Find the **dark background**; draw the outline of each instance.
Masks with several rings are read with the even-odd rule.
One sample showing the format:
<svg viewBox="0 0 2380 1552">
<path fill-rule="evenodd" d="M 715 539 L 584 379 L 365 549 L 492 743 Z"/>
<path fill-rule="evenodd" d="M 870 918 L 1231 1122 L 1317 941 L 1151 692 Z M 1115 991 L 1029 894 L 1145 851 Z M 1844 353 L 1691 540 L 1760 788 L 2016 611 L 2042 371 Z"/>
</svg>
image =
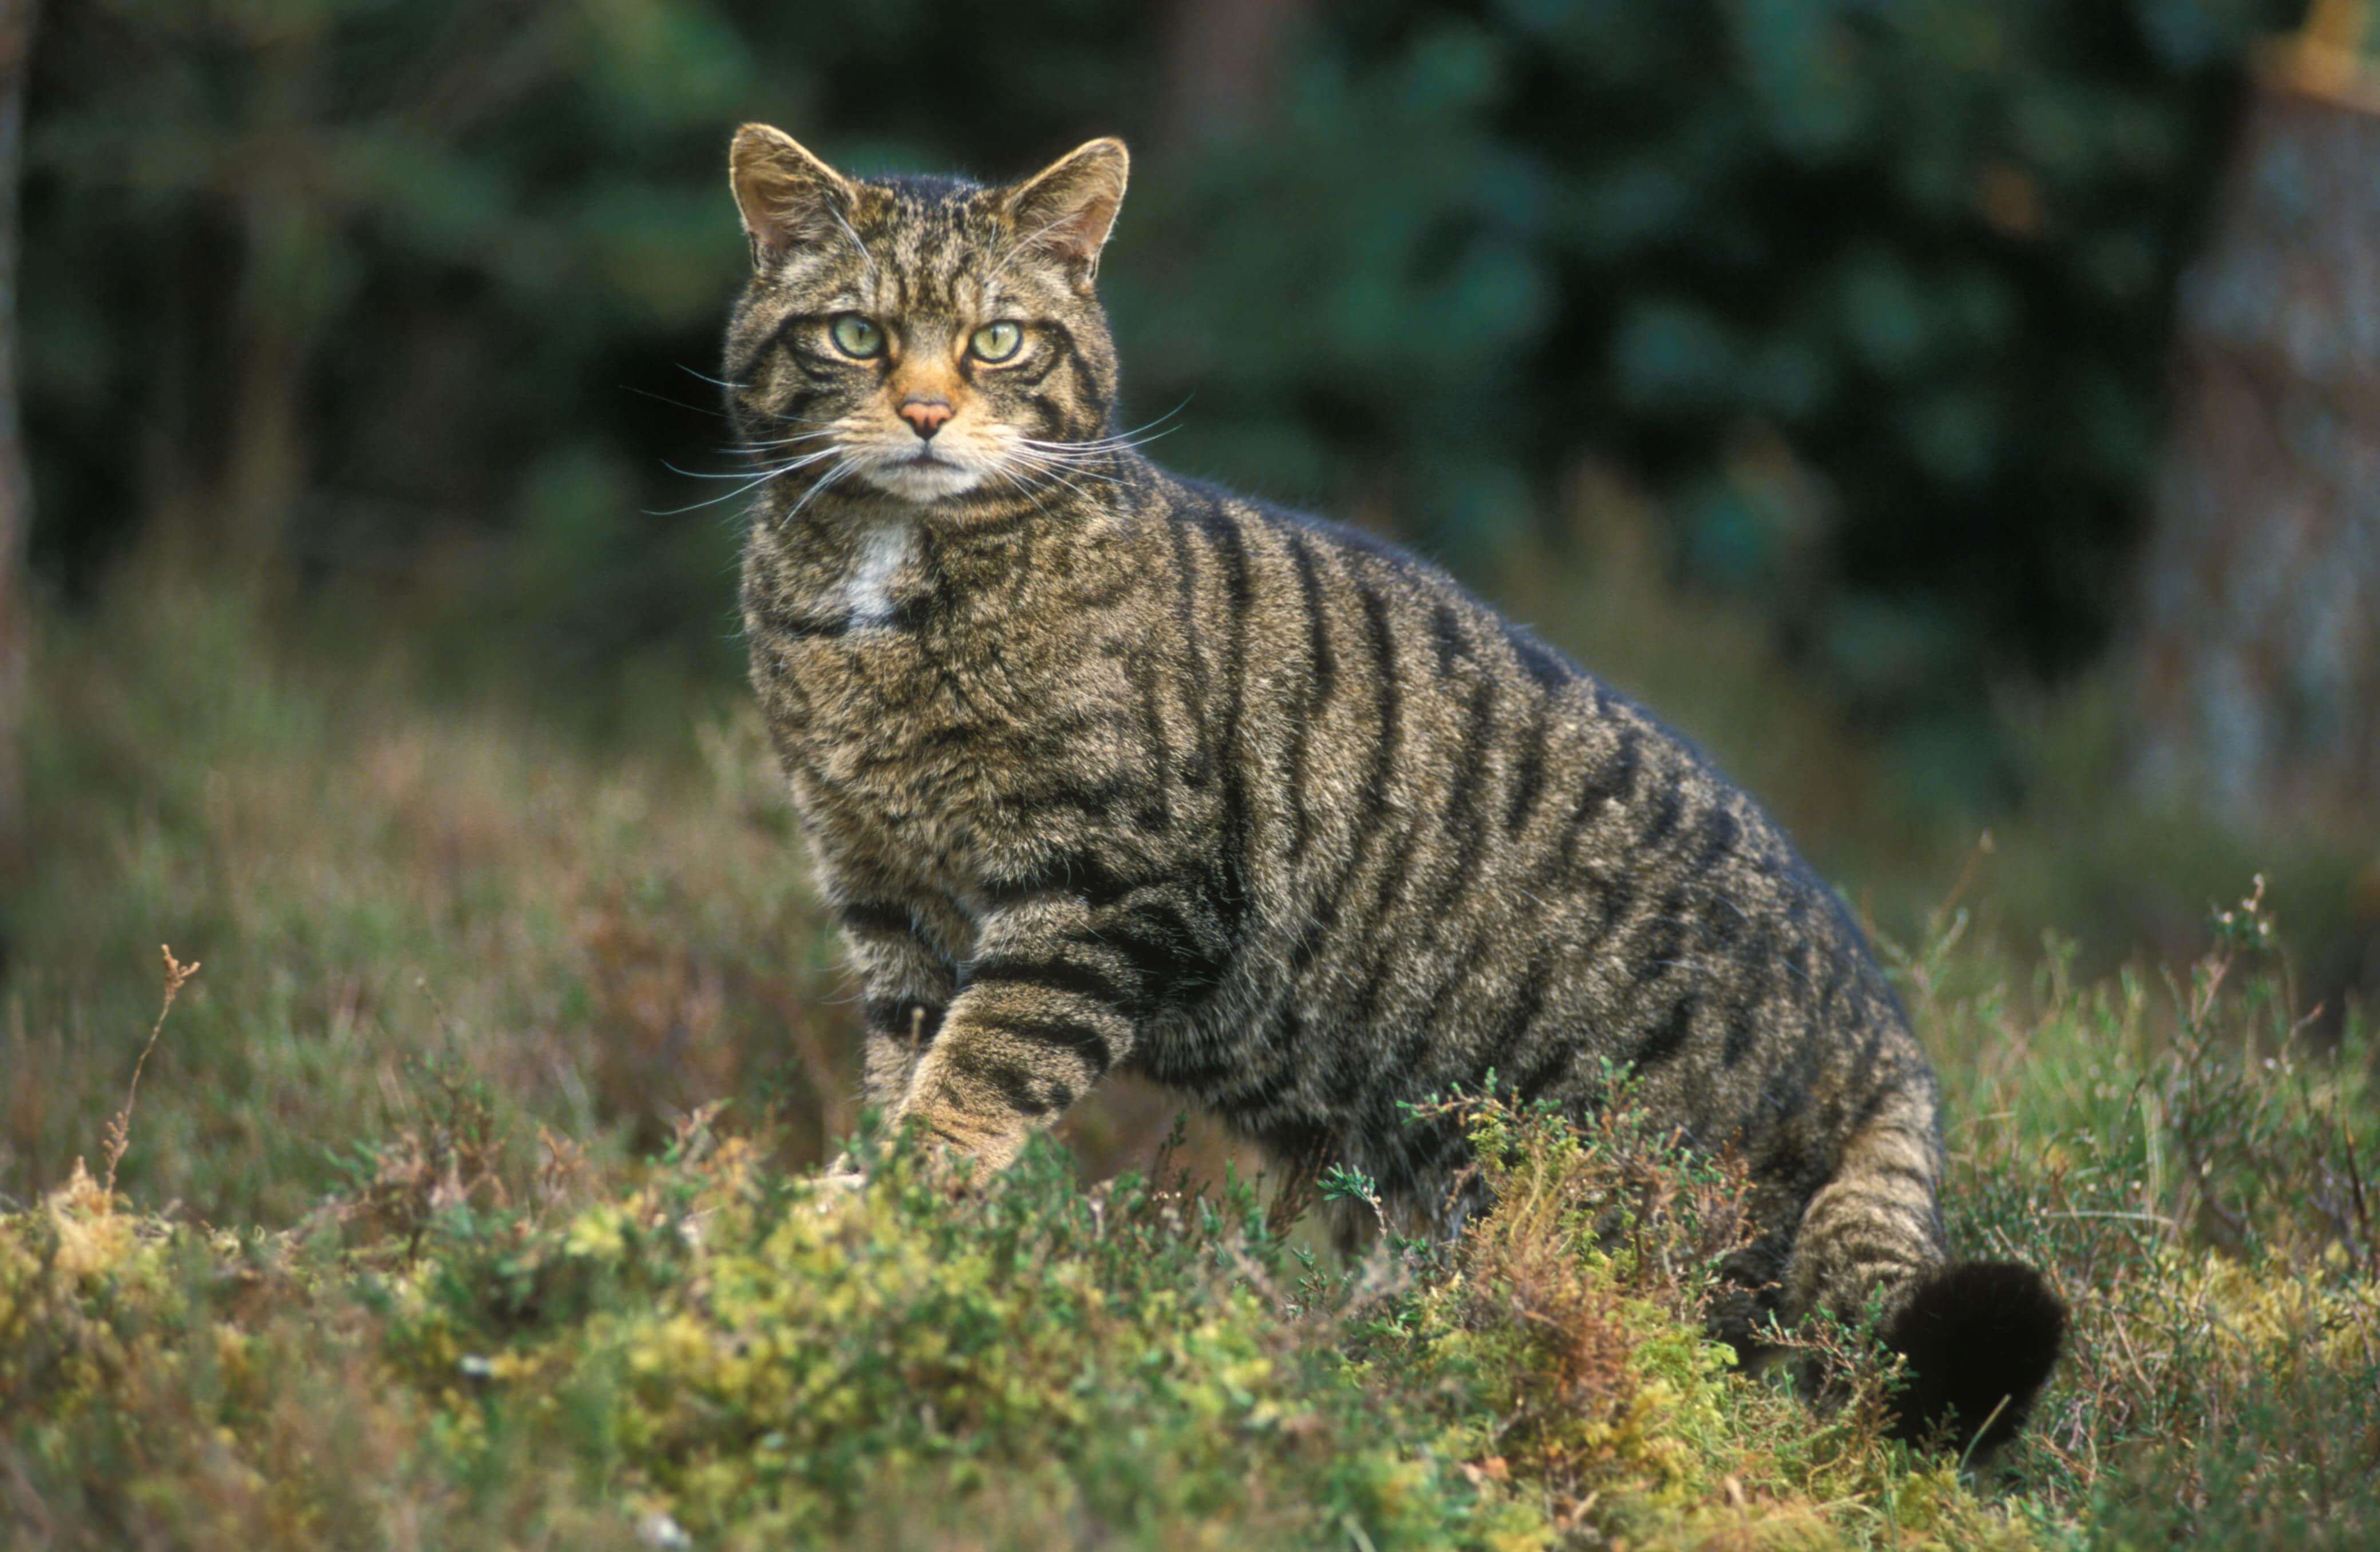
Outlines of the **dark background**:
<svg viewBox="0 0 2380 1552">
<path fill-rule="evenodd" d="M 2240 103 L 2243 49 L 2293 7 L 2245 0 L 1411 5 L 1252 0 L 1201 6 L 827 4 L 86 0 L 48 8 L 35 58 L 24 191 L 23 379 L 39 503 L 30 548 L 42 580 L 73 600 L 158 527 L 179 527 L 198 554 L 405 588 L 468 586 L 573 673 L 601 674 L 623 654 L 666 649 L 733 673 L 723 624 L 735 516 L 680 470 L 726 467 L 705 372 L 743 255 L 721 169 L 728 128 L 762 117 L 848 168 L 1019 176 L 1093 133 L 1123 133 L 1139 158 L 1105 280 L 1126 361 L 1129 423 L 1170 414 L 1158 454 L 1181 467 L 1389 527 L 1476 576 L 1530 530 L 1563 540 L 1563 482 L 1586 460 L 1617 467 L 1655 496 L 1664 570 L 1753 612 L 1848 711 L 1906 746 L 1912 777 L 1986 805 L 2018 796 L 2022 779 L 1989 724 L 1992 686 L 2060 682 L 2108 644 L 2158 443 L 2174 277 L 2192 249 Z"/>
</svg>

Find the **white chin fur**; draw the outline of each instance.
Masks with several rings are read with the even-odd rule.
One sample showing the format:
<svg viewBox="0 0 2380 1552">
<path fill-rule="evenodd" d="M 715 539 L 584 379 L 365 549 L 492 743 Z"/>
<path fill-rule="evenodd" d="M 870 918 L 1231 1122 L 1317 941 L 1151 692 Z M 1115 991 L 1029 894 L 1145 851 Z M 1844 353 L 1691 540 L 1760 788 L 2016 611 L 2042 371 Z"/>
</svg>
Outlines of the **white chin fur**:
<svg viewBox="0 0 2380 1552">
<path fill-rule="evenodd" d="M 905 459 L 875 464 L 862 471 L 863 478 L 878 488 L 903 500 L 922 503 L 957 496 L 976 487 L 983 478 L 978 470 L 947 461 L 922 464 Z"/>
</svg>

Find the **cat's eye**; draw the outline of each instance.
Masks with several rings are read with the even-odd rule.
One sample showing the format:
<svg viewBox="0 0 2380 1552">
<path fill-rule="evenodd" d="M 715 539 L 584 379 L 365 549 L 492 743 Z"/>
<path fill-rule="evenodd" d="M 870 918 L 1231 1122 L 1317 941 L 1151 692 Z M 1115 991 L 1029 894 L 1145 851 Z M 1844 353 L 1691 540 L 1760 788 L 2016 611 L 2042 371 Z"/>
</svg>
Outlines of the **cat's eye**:
<svg viewBox="0 0 2380 1552">
<path fill-rule="evenodd" d="M 882 331 L 872 321 L 855 313 L 847 313 L 834 319 L 830 327 L 830 334 L 836 346 L 848 356 L 862 359 L 873 358 L 882 351 L 884 341 Z"/>
<path fill-rule="evenodd" d="M 1015 354 L 1021 346 L 1023 335 L 1021 325 L 1014 321 L 1002 321 L 990 323 L 976 331 L 970 341 L 970 349 L 978 358 L 988 363 L 1002 362 Z"/>
</svg>

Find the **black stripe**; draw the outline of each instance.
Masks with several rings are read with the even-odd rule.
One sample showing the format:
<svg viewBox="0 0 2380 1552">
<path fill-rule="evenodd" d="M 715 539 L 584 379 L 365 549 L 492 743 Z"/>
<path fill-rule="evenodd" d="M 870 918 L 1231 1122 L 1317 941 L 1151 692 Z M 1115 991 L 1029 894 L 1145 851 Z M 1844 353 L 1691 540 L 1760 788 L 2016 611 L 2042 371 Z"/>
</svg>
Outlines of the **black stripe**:
<svg viewBox="0 0 2380 1552">
<path fill-rule="evenodd" d="M 1137 890 L 1160 881 L 1161 875 L 1129 874 L 1111 867 L 1105 859 L 1090 851 L 1071 851 L 1052 856 L 1006 879 L 986 880 L 985 891 L 988 901 L 996 907 L 1011 905 L 1041 894 L 1061 893 L 1080 897 L 1095 907 L 1111 903 Z"/>
<path fill-rule="evenodd" d="M 1501 1062 L 1517 1054 L 1534 1023 L 1542 1012 L 1551 971 L 1550 952 L 1541 948 L 1536 954 L 1494 1034 L 1489 1038 L 1487 1048 L 1490 1061 Z M 1531 1097 L 1524 1092 L 1523 1099 Z"/>
<path fill-rule="evenodd" d="M 1680 915 L 1684 909 L 1683 889 L 1676 889 L 1662 898 L 1648 919 L 1639 942 L 1627 954 L 1633 963 L 1632 980 L 1640 988 L 1665 977 L 1677 964 L 1684 947 L 1684 928 Z"/>
<path fill-rule="evenodd" d="M 1209 542 L 1224 554 L 1226 561 L 1226 597 L 1236 615 L 1245 615 L 1253 599 L 1251 576 L 1244 540 L 1231 516 L 1211 493 L 1195 519 Z"/>
<path fill-rule="evenodd" d="M 1227 935 L 1234 937 L 1245 912 L 1245 885 L 1249 821 L 1245 760 L 1239 746 L 1245 688 L 1248 612 L 1254 594 L 1248 557 L 1240 529 L 1219 503 L 1211 497 L 1198 518 L 1203 529 L 1225 558 L 1226 597 L 1230 606 L 1230 651 L 1226 710 L 1217 749 L 1222 769 L 1222 812 L 1214 847 L 1214 864 L 1208 890 L 1209 903 L 1228 917 Z"/>
<path fill-rule="evenodd" d="M 802 412 L 828 395 L 822 389 L 805 388 L 796 390 L 782 403 L 761 413 L 775 422 L 791 435 L 804 435 L 814 430 Z"/>
<path fill-rule="evenodd" d="M 906 596 L 894 599 L 888 624 L 894 629 L 913 632 L 921 631 L 944 616 L 950 602 L 938 581 L 929 581 L 925 587 Z"/>
<path fill-rule="evenodd" d="M 1331 649 L 1319 578 L 1311 549 L 1303 536 L 1293 534 L 1289 540 L 1300 576 L 1301 588 L 1307 608 L 1314 704 L 1318 705 L 1329 699 L 1335 681 L 1335 657 Z"/>
<path fill-rule="evenodd" d="M 1580 670 L 1560 654 L 1521 627 L 1507 625 L 1508 638 L 1523 667 L 1539 685 L 1548 690 L 1559 689 L 1584 677 Z"/>
<path fill-rule="evenodd" d="M 1320 719 L 1329 701 L 1335 671 L 1316 560 L 1304 536 L 1293 531 L 1286 538 L 1297 573 L 1308 628 L 1309 678 L 1303 706 L 1293 728 L 1286 780 L 1292 805 L 1293 831 L 1290 852 L 1293 861 L 1302 856 L 1310 838 L 1313 821 L 1305 790 L 1305 773 L 1312 726 Z"/>
<path fill-rule="evenodd" d="M 1641 762 L 1638 730 L 1622 724 L 1617 736 L 1617 746 L 1609 762 L 1597 770 L 1581 788 L 1568 820 L 1560 857 L 1566 871 L 1577 868 L 1576 848 L 1585 832 L 1607 802 L 1625 803 L 1633 792 Z"/>
<path fill-rule="evenodd" d="M 1003 515 L 995 516 L 969 516 L 963 528 L 938 537 L 938 541 L 956 552 L 990 549 L 991 541 L 1005 539 L 1047 515 L 1043 508 L 1025 499 Z"/>
<path fill-rule="evenodd" d="M 1774 1123 L 1798 1118 L 1809 1105 L 1810 1096 L 1821 1073 L 1825 1052 L 1825 1039 L 1819 1032 L 1806 1029 L 1766 1081 L 1762 1090 L 1762 1107 Z"/>
<path fill-rule="evenodd" d="M 1634 726 L 1622 728 L 1610 765 L 1598 773 L 1598 782 L 1604 794 L 1624 804 L 1633 797 L 1642 765 L 1642 755 L 1639 731 Z"/>
<path fill-rule="evenodd" d="M 1035 1120 L 1063 1110 L 1078 1097 L 1071 1086 L 1062 1081 L 978 1052 L 954 1053 L 952 1061 L 953 1074 L 965 1080 L 986 1084 L 997 1090 L 1005 1103 L 1017 1114 Z"/>
<path fill-rule="evenodd" d="M 1645 831 L 1640 836 L 1638 843 L 1641 848 L 1654 847 L 1665 841 L 1676 829 L 1682 816 L 1684 802 L 1682 787 L 1674 779 L 1665 782 L 1655 801 L 1654 813 Z"/>
<path fill-rule="evenodd" d="M 1031 328 L 1054 344 L 1057 355 L 1080 361 L 1081 358 L 1080 348 L 1071 330 L 1056 318 L 1037 318 L 1031 321 Z"/>
<path fill-rule="evenodd" d="M 1104 1074 L 1112 1061 L 1107 1037 L 1094 1026 L 1079 1021 L 1054 1018 L 998 1021 L 997 1026 L 1017 1039 L 1077 1054 L 1091 1064 L 1095 1076 Z"/>
<path fill-rule="evenodd" d="M 1102 936 L 1103 944 L 1121 954 L 1140 984 L 1131 1000 L 1117 1004 L 1138 1021 L 1170 1007 L 1184 1007 L 1195 1000 L 1195 993 L 1211 988 L 1218 976 L 1219 964 L 1195 944 L 1167 934 L 1117 929 Z"/>
<path fill-rule="evenodd" d="M 985 364 L 980 370 L 1005 383 L 1023 388 L 1038 388 L 1055 370 L 1066 362 L 1067 353 L 1063 344 L 1053 347 L 1045 347 L 1033 354 L 1035 358 L 1010 365 Z"/>
<path fill-rule="evenodd" d="M 818 617 L 799 615 L 764 605 L 757 613 L 763 627 L 792 639 L 835 638 L 846 635 L 852 626 L 850 617 Z"/>
<path fill-rule="evenodd" d="M 915 915 L 908 907 L 889 902 L 864 901 L 850 903 L 839 908 L 838 915 L 843 926 L 855 931 L 915 938 Z"/>
<path fill-rule="evenodd" d="M 1099 782 L 1068 784 L 1039 791 L 1023 792 L 1000 799 L 997 806 L 1004 820 L 1026 824 L 1036 823 L 1054 809 L 1068 809 L 1099 821 L 1112 817 L 1118 810 L 1130 807 L 1135 811 L 1149 808 L 1149 789 L 1135 777 L 1115 774 Z"/>
<path fill-rule="evenodd" d="M 1936 1177 L 1932 1172 L 1907 1164 L 1890 1164 L 1865 1168 L 1860 1173 L 1866 1178 L 1881 1181 L 1897 1182 L 1917 1186 L 1930 1192 L 1936 1189 L 1938 1183 Z"/>
<path fill-rule="evenodd" d="M 1213 755 L 1206 744 L 1209 682 L 1201 645 L 1204 635 L 1198 614 L 1197 583 L 1198 568 L 1187 525 L 1175 520 L 1168 524 L 1177 564 L 1175 610 L 1188 673 L 1187 718 L 1193 736 L 1191 757 L 1183 774 L 1186 784 L 1195 789 L 1203 787 L 1213 774 Z"/>
<path fill-rule="evenodd" d="M 1378 728 L 1365 782 L 1351 855 L 1315 905 L 1311 916 L 1290 957 L 1293 976 L 1304 974 L 1319 955 L 1324 940 L 1340 917 L 1347 891 L 1367 859 L 1387 807 L 1387 797 L 1400 741 L 1401 692 L 1396 678 L 1395 643 L 1390 628 L 1387 601 L 1368 579 L 1358 575 L 1353 581 L 1366 617 L 1366 639 L 1371 650 Z"/>
<path fill-rule="evenodd" d="M 1558 1031 L 1546 1039 L 1536 1058 L 1513 1085 L 1514 1097 L 1519 1103 L 1525 1105 L 1542 1097 L 1558 1095 L 1575 1068 L 1582 1048 L 1578 1041 Z"/>
<path fill-rule="evenodd" d="M 1031 960 L 997 954 L 973 964 L 963 976 L 961 986 L 995 984 L 1027 986 L 1054 992 L 1082 996 L 1120 1011 L 1136 1000 L 1135 992 L 1095 967 L 1069 961 L 1051 959 Z"/>
<path fill-rule="evenodd" d="M 1693 1020 L 1699 1004 L 1699 996 L 1690 992 L 1674 1003 L 1660 1024 L 1649 1033 L 1629 1057 L 1631 1069 L 1641 1073 L 1674 1059 L 1683 1048 L 1690 1033 Z"/>
<path fill-rule="evenodd" d="M 1046 1086 L 1037 1090 L 1031 1075 L 1002 1067 L 989 1075 L 1006 1102 L 1020 1114 L 1037 1120 L 1045 1116 L 1061 1113 L 1072 1105 L 1076 1096 L 1071 1087 L 1057 1080 L 1046 1080 Z"/>
<path fill-rule="evenodd" d="M 1127 670 L 1139 693 L 1142 742 L 1153 755 L 1153 766 L 1158 784 L 1153 801 L 1158 811 L 1160 829 L 1170 828 L 1172 806 L 1171 790 L 1173 775 L 1170 739 L 1159 697 L 1159 682 L 1155 665 L 1143 656 L 1135 656 Z"/>
<path fill-rule="evenodd" d="M 1441 602 L 1433 609 L 1432 628 L 1439 673 L 1442 677 L 1451 675 L 1455 661 L 1471 656 L 1471 649 L 1462 632 L 1455 613 L 1449 604 Z"/>
<path fill-rule="evenodd" d="M 1366 617 L 1368 642 L 1372 650 L 1379 727 L 1375 758 L 1367 774 L 1363 794 L 1363 822 L 1366 827 L 1378 825 L 1385 811 L 1393 762 L 1399 742 L 1402 694 L 1398 680 L 1394 640 L 1390 631 L 1387 600 L 1367 579 L 1358 579 L 1357 588 Z"/>
<path fill-rule="evenodd" d="M 1612 935 L 1622 924 L 1640 893 L 1639 886 L 1633 875 L 1622 872 L 1599 880 L 1602 886 L 1598 903 L 1602 909 L 1595 932 L 1587 946 L 1598 944 Z"/>
<path fill-rule="evenodd" d="M 1427 1041 L 1442 1025 L 1455 994 L 1473 983 L 1475 970 L 1488 946 L 1486 940 L 1475 934 L 1455 955 L 1439 960 L 1444 972 L 1421 1014 L 1408 1027 L 1408 1040 Z M 1402 1052 L 1407 1058 L 1419 1055 L 1418 1044 Z"/>
<path fill-rule="evenodd" d="M 740 357 L 726 363 L 724 377 L 729 383 L 742 385 L 748 389 L 747 374 L 769 352 L 779 345 L 786 332 L 796 322 L 814 321 L 815 315 L 789 313 L 775 323 Z"/>
<path fill-rule="evenodd" d="M 1503 822 L 1507 836 L 1518 835 L 1534 811 L 1545 786 L 1544 775 L 1550 719 L 1548 708 L 1541 702 L 1533 709 L 1529 732 L 1514 774 L 1513 784 L 1508 796 Z"/>
<path fill-rule="evenodd" d="M 1729 1008 L 1722 1054 L 1723 1064 L 1730 1069 L 1739 1065 L 1755 1046 L 1760 1029 L 1760 1013 L 1776 959 L 1773 929 L 1765 924 L 1740 938 L 1733 959 L 1737 989 Z"/>
<path fill-rule="evenodd" d="M 1044 441 L 1059 441 L 1064 427 L 1062 417 L 1054 400 L 1047 394 L 1036 391 L 1025 394 L 1025 403 L 1033 411 L 1036 418 L 1036 428 Z M 1055 471 L 1042 470 L 1044 477 L 1056 483 L 1060 475 Z"/>
<path fill-rule="evenodd" d="M 1463 739 L 1448 776 L 1451 785 L 1445 828 L 1454 842 L 1451 866 L 1437 895 L 1432 915 L 1443 915 L 1475 876 L 1485 837 L 1486 818 L 1481 798 L 1487 777 L 1487 752 L 1494 728 L 1494 681 L 1484 673 L 1475 684 L 1466 704 Z"/>
<path fill-rule="evenodd" d="M 1358 938 L 1373 947 L 1368 973 L 1351 1008 L 1350 1018 L 1358 1027 L 1368 1026 L 1375 1015 L 1391 967 L 1408 959 L 1413 934 L 1399 929 L 1404 923 L 1393 920 L 1395 904 L 1408 880 L 1421 840 L 1421 827 L 1415 822 L 1404 827 L 1390 853 L 1384 858 L 1376 884 L 1372 915 Z M 1430 913 L 1434 918 L 1443 909 L 1443 901 L 1460 890 L 1465 876 L 1458 867 L 1442 887 L 1440 909 Z"/>
</svg>

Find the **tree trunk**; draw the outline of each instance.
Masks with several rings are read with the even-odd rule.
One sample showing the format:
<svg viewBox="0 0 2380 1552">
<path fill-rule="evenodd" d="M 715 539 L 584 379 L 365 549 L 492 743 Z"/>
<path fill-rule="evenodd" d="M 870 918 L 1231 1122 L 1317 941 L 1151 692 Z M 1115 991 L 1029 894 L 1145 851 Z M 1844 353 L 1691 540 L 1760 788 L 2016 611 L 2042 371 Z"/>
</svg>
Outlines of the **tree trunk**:
<svg viewBox="0 0 2380 1552">
<path fill-rule="evenodd" d="M 2380 804 L 2380 94 L 2369 67 L 2301 42 L 2267 61 L 2206 253 L 2183 279 L 2175 420 L 2135 608 L 2137 777 L 2151 796 L 2199 806 L 2212 818 L 2241 832 L 2314 826 L 2351 843 L 2369 834 Z"/>
<path fill-rule="evenodd" d="M 29 676 L 30 629 L 22 570 L 31 519 L 31 485 L 22 434 L 17 388 L 18 244 L 17 198 L 26 97 L 36 7 L 35 0 L 0 0 L 0 887 L 21 867 L 28 837 L 20 741 Z"/>
</svg>

